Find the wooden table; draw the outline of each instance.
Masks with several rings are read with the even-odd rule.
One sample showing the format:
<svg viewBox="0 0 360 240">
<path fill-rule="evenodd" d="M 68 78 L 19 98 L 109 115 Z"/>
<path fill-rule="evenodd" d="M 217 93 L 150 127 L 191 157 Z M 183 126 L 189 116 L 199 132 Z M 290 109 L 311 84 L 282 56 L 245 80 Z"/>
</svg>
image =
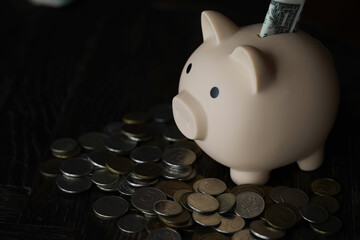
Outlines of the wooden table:
<svg viewBox="0 0 360 240">
<path fill-rule="evenodd" d="M 177 90 L 179 75 L 188 57 L 202 41 L 200 25 L 200 12 L 206 9 L 215 9 L 228 15 L 239 25 L 262 22 L 268 6 L 268 1 L 201 1 L 194 3 L 190 1 L 152 1 L 142 2 L 109 0 L 105 1 L 80 0 L 67 7 L 60 9 L 33 6 L 24 0 L 1 0 L 0 5 L 0 176 L 0 239 L 130 239 L 136 237 L 122 234 L 116 226 L 116 221 L 107 222 L 97 219 L 92 212 L 92 203 L 104 193 L 94 187 L 85 193 L 77 195 L 71 195 L 60 192 L 51 178 L 46 178 L 38 172 L 38 164 L 52 157 L 49 147 L 53 140 L 62 137 L 77 137 L 86 131 L 101 131 L 107 123 L 120 120 L 125 113 L 136 110 L 146 111 L 155 104 L 170 103 Z M 341 206 L 336 214 L 343 222 L 343 230 L 326 238 L 314 232 L 304 223 L 287 232 L 286 239 L 360 239 L 359 151 L 360 89 L 360 46 L 341 35 L 323 28 L 305 13 L 301 28 L 321 40 L 333 55 L 340 79 L 341 91 L 341 103 L 337 120 L 326 144 L 324 165 L 314 172 L 301 172 L 295 164 L 272 171 L 269 186 L 283 185 L 300 188 L 311 195 L 310 183 L 320 177 L 335 178 L 342 186 L 342 191 L 336 196 Z M 206 176 L 218 177 L 231 185 L 228 170 L 203 154 L 197 165 L 200 173 Z M 309 13 L 315 11 L 308 2 Z M 348 18 L 345 12 L 341 17 Z"/>
</svg>

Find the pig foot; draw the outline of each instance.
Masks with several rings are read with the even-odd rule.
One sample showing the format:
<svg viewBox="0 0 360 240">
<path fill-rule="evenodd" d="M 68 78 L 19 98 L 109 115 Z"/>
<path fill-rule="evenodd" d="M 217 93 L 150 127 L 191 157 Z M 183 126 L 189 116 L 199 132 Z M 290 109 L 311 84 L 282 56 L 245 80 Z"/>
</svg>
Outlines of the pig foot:
<svg viewBox="0 0 360 240">
<path fill-rule="evenodd" d="M 322 165 L 324 154 L 324 150 L 322 146 L 321 148 L 316 151 L 307 157 L 299 161 L 297 161 L 297 163 L 300 169 L 304 171 L 311 171 L 316 169 Z"/>
<path fill-rule="evenodd" d="M 268 180 L 269 179 L 270 171 L 242 171 L 231 168 L 230 171 L 231 178 L 235 184 L 236 183 L 237 185 L 244 184 L 257 184 L 261 185 L 265 184 Z"/>
</svg>

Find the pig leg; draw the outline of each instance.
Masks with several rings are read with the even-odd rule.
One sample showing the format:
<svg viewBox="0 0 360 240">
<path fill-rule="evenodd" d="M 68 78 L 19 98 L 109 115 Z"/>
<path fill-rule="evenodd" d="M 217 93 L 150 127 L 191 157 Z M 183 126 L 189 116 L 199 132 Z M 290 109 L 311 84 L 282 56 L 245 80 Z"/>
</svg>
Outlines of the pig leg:
<svg viewBox="0 0 360 240">
<path fill-rule="evenodd" d="M 230 171 L 231 178 L 235 184 L 236 183 L 237 185 L 244 184 L 249 184 L 247 183 L 253 184 L 257 184 L 261 185 L 265 184 L 268 180 L 269 179 L 270 171 L 242 171 L 231 168 Z"/>
<path fill-rule="evenodd" d="M 300 169 L 304 171 L 311 171 L 316 169 L 322 165 L 324 155 L 324 151 L 323 146 L 316 151 L 307 157 L 301 160 L 297 161 L 297 163 Z"/>
</svg>

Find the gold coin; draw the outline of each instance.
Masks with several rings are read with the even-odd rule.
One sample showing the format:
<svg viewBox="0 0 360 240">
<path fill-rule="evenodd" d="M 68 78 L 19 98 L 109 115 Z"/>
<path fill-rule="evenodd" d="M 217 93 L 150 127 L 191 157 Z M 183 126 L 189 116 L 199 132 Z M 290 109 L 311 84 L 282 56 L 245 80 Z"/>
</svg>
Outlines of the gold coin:
<svg viewBox="0 0 360 240">
<path fill-rule="evenodd" d="M 116 174 L 120 174 L 122 175 L 127 174 L 134 165 L 134 162 L 131 160 L 125 157 L 121 156 L 115 156 L 117 157 L 113 157 L 107 160 L 106 165 L 107 168 L 112 172 Z"/>
<path fill-rule="evenodd" d="M 143 124 L 149 121 L 150 117 L 151 116 L 147 113 L 143 112 L 138 112 L 138 111 L 136 112 L 131 112 L 126 114 L 123 118 L 123 122 L 126 124 Z"/>
<path fill-rule="evenodd" d="M 311 183 L 311 188 L 314 193 L 318 195 L 325 196 L 331 196 L 335 195 L 340 192 L 341 188 L 340 184 L 336 181 L 334 179 L 328 178 L 320 178 L 318 179 L 317 179 Z"/>
<path fill-rule="evenodd" d="M 231 191 L 235 196 L 240 193 L 246 191 L 256 192 L 257 193 L 263 198 L 265 197 L 265 193 L 264 192 L 259 186 L 252 184 L 242 184 L 234 187 Z"/>
<path fill-rule="evenodd" d="M 191 191 L 192 189 L 188 184 L 183 182 L 174 180 L 169 180 L 171 181 L 168 181 L 163 185 L 162 190 L 168 197 L 173 198 L 175 192 L 182 189 L 190 190 Z"/>
<path fill-rule="evenodd" d="M 338 232 L 341 228 L 342 226 L 342 222 L 336 217 L 332 215 L 325 221 L 325 222 L 317 224 L 310 224 L 311 228 L 315 231 L 321 234 L 328 235 Z"/>
<path fill-rule="evenodd" d="M 271 226 L 277 229 L 282 230 L 288 229 L 295 225 L 297 221 L 297 218 L 293 211 L 281 204 L 274 204 L 266 210 L 265 215 L 266 222 Z"/>
<path fill-rule="evenodd" d="M 338 211 L 339 207 L 339 203 L 335 198 L 328 196 L 315 196 L 311 199 L 311 203 L 317 204 L 323 207 L 327 210 L 329 214 L 332 214 Z"/>
</svg>

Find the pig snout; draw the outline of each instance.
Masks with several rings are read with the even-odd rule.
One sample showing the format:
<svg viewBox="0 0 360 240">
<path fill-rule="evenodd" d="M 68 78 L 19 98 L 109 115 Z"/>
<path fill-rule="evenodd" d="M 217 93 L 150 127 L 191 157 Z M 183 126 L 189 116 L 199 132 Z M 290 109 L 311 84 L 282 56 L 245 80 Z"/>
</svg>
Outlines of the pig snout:
<svg viewBox="0 0 360 240">
<path fill-rule="evenodd" d="M 205 138 L 207 131 L 207 123 L 205 113 L 201 104 L 187 91 L 183 90 L 177 95 L 173 99 L 172 103 L 174 119 L 179 129 L 187 138 L 197 140 L 201 140 Z"/>
</svg>

